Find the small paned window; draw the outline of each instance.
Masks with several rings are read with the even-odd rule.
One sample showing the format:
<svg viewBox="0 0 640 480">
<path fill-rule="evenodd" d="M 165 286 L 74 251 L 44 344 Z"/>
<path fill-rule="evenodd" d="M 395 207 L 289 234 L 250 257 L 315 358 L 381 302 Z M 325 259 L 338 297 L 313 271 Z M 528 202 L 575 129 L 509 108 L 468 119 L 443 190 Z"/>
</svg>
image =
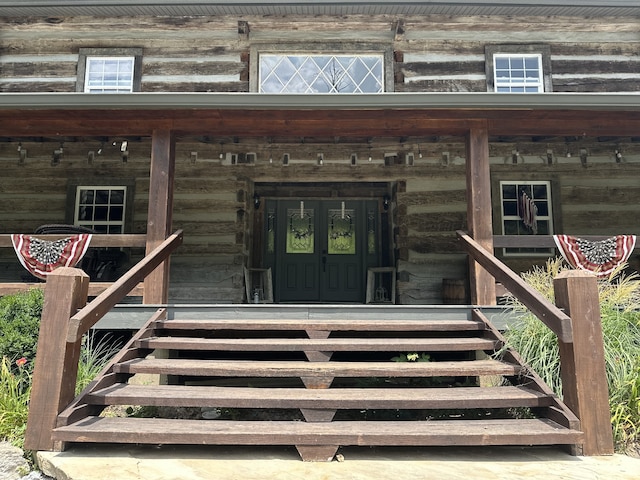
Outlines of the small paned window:
<svg viewBox="0 0 640 480">
<path fill-rule="evenodd" d="M 135 57 L 86 57 L 86 64 L 84 91 L 88 93 L 128 93 L 133 92 L 133 86 Z"/>
<path fill-rule="evenodd" d="M 500 190 L 502 235 L 553 235 L 553 221 L 550 181 L 500 181 Z M 523 256 L 538 255 L 548 256 L 553 254 L 553 249 L 541 248 L 517 247 L 517 248 L 504 248 L 504 255 L 519 255 Z"/>
<path fill-rule="evenodd" d="M 496 54 L 494 57 L 494 84 L 496 92 L 511 93 L 537 93 L 544 92 L 542 61 L 541 55 L 537 54 L 527 55 L 501 54 Z"/>
<path fill-rule="evenodd" d="M 326 55 L 320 54 L 260 54 L 259 61 L 259 93 L 299 93 L 303 94 L 326 93 L 380 93 L 384 91 L 384 54 L 363 54 L 359 55 L 351 54 Z"/>
<path fill-rule="evenodd" d="M 143 50 L 137 47 L 129 47 L 125 48 L 80 48 L 78 58 L 76 91 L 90 93 L 128 93 L 141 91 L 141 86 Z"/>
<path fill-rule="evenodd" d="M 74 224 L 93 229 L 96 233 L 105 234 L 124 234 L 126 193 L 127 186 L 77 186 Z"/>
</svg>

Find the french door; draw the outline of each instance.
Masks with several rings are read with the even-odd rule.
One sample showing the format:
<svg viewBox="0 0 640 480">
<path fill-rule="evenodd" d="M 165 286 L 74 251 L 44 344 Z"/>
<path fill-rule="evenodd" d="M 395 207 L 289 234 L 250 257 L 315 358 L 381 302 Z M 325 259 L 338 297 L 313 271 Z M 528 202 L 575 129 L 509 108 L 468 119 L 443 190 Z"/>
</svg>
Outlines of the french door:
<svg viewBox="0 0 640 480">
<path fill-rule="evenodd" d="M 276 302 L 307 303 L 365 303 L 367 268 L 376 265 L 379 254 L 378 201 L 356 199 L 316 200 L 299 200 L 274 200 L 269 202 L 266 211 L 266 259 L 271 265 L 274 278 L 274 296 Z"/>
</svg>

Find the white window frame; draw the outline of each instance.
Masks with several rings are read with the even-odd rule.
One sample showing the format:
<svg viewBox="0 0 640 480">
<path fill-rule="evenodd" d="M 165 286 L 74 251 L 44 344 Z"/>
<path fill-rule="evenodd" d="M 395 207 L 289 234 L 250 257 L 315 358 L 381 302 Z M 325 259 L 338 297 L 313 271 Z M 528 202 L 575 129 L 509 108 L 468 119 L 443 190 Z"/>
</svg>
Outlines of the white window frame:
<svg viewBox="0 0 640 480">
<path fill-rule="evenodd" d="M 512 89 L 522 89 L 525 91 L 517 93 L 544 93 L 544 76 L 542 54 L 499 53 L 495 53 L 493 57 L 494 90 L 498 93 L 500 88 L 506 88 L 510 91 L 500 93 L 514 93 Z M 510 64 L 514 60 L 522 60 L 524 65 L 528 59 L 535 59 L 537 64 L 536 69 L 538 73 L 537 77 L 515 77 L 511 75 L 507 77 L 498 77 L 498 70 L 497 66 L 498 60 L 508 60 Z M 528 92 L 525 90 L 535 88 L 535 92 Z M 523 69 L 526 73 L 527 69 L 525 65 Z M 509 72 L 515 70 L 510 67 Z"/>
<path fill-rule="evenodd" d="M 132 85 L 130 91 L 135 92 L 141 91 L 141 79 L 142 69 L 143 49 L 139 47 L 113 48 L 79 48 L 78 57 L 76 89 L 77 92 L 86 92 L 87 76 L 88 65 L 87 58 L 115 58 L 120 59 L 133 57 Z"/>
<path fill-rule="evenodd" d="M 89 93 L 130 93 L 134 91 L 135 57 L 133 56 L 87 56 L 86 61 L 84 85 L 84 92 Z M 91 64 L 94 62 L 122 62 L 127 60 L 131 65 L 131 69 L 128 73 L 129 77 L 129 81 L 121 84 L 120 75 L 120 70 L 118 67 L 118 76 L 116 85 L 105 85 L 104 76 L 100 85 L 90 85 L 90 80 Z"/>
<path fill-rule="evenodd" d="M 125 226 L 127 202 L 127 186 L 123 185 L 77 185 L 76 190 L 74 212 L 74 225 L 86 227 L 101 232 L 106 229 L 106 233 L 125 233 Z M 81 190 L 109 190 L 109 201 L 105 204 L 95 204 L 95 194 L 93 203 L 81 203 Z M 82 206 L 90 206 L 94 208 L 96 205 L 107 206 L 107 211 L 106 220 L 95 220 L 95 209 L 91 220 L 80 219 L 80 214 Z M 115 219 L 110 219 L 111 208 L 110 197 L 113 190 L 122 191 L 123 199 L 122 204 L 117 204 L 117 206 L 122 208 L 122 214 L 121 218 Z M 111 232 L 113 226 L 119 226 L 119 232 Z"/>
<path fill-rule="evenodd" d="M 500 218 L 502 235 L 507 235 L 506 230 L 506 222 L 511 221 L 523 222 L 519 215 L 505 215 L 505 201 L 511 202 L 514 200 L 510 198 L 505 199 L 503 186 L 508 185 L 516 185 L 516 202 L 519 196 L 518 188 L 524 186 L 529 186 L 532 193 L 534 185 L 545 185 L 547 190 L 547 199 L 537 199 L 533 193 L 531 196 L 535 203 L 546 202 L 547 206 L 547 215 L 538 214 L 536 217 L 538 222 L 547 222 L 548 228 L 548 232 L 538 234 L 543 235 L 553 235 L 554 229 L 552 192 L 551 190 L 552 182 L 544 180 L 507 180 L 499 182 L 500 208 Z M 550 248 L 528 248 L 509 247 L 502 250 L 505 257 L 524 257 L 541 256 L 548 257 L 554 253 L 554 249 Z M 518 233 L 518 235 L 529 235 L 525 233 Z M 509 235 L 514 235 L 510 231 Z"/>
</svg>

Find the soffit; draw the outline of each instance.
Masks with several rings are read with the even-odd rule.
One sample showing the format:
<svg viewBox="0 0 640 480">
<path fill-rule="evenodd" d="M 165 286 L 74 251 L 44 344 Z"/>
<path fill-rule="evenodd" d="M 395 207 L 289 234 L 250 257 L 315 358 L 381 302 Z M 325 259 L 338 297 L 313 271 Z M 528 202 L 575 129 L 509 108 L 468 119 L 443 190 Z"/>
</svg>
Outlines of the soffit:
<svg viewBox="0 0 640 480">
<path fill-rule="evenodd" d="M 584 0 L 540 0 L 533 2 L 518 0 L 512 1 L 498 0 L 476 1 L 455 0 L 449 1 L 408 1 L 378 0 L 368 1 L 360 0 L 319 2 L 302 0 L 286 2 L 275 1 L 229 0 L 223 1 L 189 0 L 182 2 L 164 0 L 0 0 L 0 17 L 39 16 L 53 17 L 74 16 L 125 16 L 147 15 L 170 16 L 213 15 L 376 15 L 384 14 L 395 15 L 492 15 L 604 17 L 609 16 L 640 17 L 640 4 L 635 0 L 614 0 L 610 1 Z"/>
</svg>

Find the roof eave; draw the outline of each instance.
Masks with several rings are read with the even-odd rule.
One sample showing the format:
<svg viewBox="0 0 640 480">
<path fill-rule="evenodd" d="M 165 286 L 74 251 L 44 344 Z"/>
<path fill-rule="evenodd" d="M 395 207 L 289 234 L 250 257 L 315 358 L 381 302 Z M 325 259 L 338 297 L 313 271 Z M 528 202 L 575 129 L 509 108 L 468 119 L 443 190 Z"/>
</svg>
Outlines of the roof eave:
<svg viewBox="0 0 640 480">
<path fill-rule="evenodd" d="M 108 16 L 119 15 L 220 15 L 224 14 L 243 15 L 284 14 L 407 14 L 412 14 L 501 15 L 533 15 L 604 16 L 640 16 L 640 6 L 636 0 L 541 0 L 534 3 L 526 0 L 485 0 L 481 1 L 453 0 L 352 0 L 323 2 L 304 0 L 291 0 L 286 2 L 271 0 L 220 0 L 216 1 L 202 0 L 190 0 L 183 2 L 172 0 L 0 0 L 0 17 L 80 15 Z"/>
</svg>

